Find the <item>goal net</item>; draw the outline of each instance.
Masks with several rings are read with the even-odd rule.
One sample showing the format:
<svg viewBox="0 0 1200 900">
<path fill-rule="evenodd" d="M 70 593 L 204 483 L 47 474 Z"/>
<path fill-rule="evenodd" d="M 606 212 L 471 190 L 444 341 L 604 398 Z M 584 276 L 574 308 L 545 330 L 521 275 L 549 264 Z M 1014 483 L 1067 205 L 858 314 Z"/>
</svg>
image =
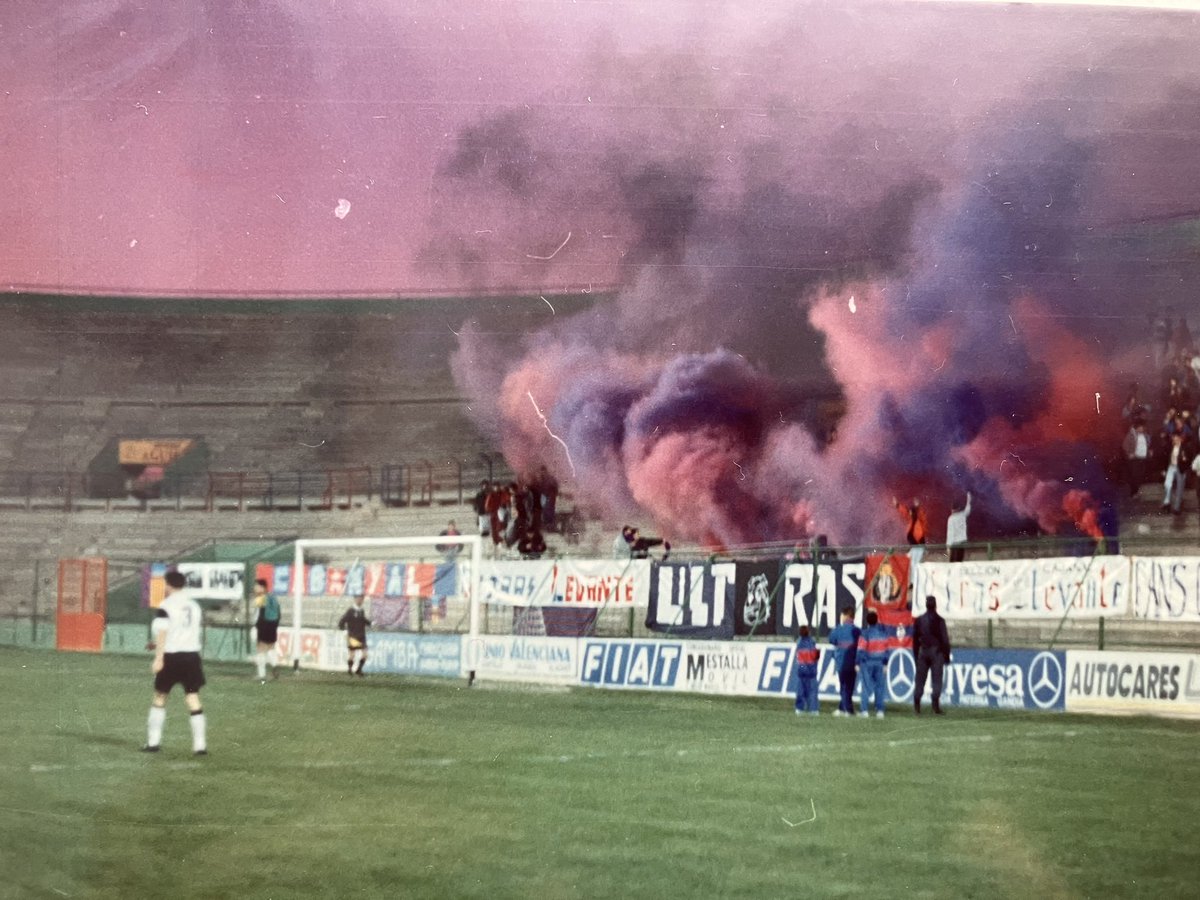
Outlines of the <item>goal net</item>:
<svg viewBox="0 0 1200 900">
<path fill-rule="evenodd" d="M 476 534 L 438 537 L 306 539 L 295 541 L 292 559 L 256 564 L 255 573 L 280 600 L 282 615 L 276 648 L 280 659 L 299 667 L 336 671 L 350 662 L 347 636 L 339 634 L 340 622 L 360 597 L 369 624 L 366 637 L 370 658 L 366 671 L 458 675 L 461 646 L 477 646 L 480 637 L 553 638 L 632 635 L 645 618 L 651 568 L 648 560 L 484 560 L 481 540 Z"/>
<path fill-rule="evenodd" d="M 338 630 L 341 618 L 360 596 L 372 633 L 457 634 L 478 631 L 478 609 L 471 604 L 482 558 L 480 537 L 475 535 L 439 536 L 405 538 L 305 539 L 296 541 L 291 562 L 258 563 L 254 578 L 266 580 L 269 590 L 279 598 L 282 613 L 278 649 L 281 660 L 291 660 L 294 666 L 332 668 L 340 665 L 336 656 L 345 652 L 330 633 Z"/>
</svg>

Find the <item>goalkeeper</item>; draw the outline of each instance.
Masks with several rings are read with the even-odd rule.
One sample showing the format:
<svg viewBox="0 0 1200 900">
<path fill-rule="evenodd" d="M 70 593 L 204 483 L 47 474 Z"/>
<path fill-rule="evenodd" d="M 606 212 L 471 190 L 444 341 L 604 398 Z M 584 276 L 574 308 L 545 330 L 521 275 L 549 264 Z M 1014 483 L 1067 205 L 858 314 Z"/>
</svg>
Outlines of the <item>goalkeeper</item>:
<svg viewBox="0 0 1200 900">
<path fill-rule="evenodd" d="M 277 631 L 281 617 L 280 605 L 274 594 L 268 591 L 265 579 L 257 579 L 254 588 L 253 602 L 257 612 L 257 619 L 255 624 L 256 636 L 256 652 L 255 659 L 257 675 L 261 683 L 266 684 L 268 662 L 271 667 L 271 678 L 275 677 Z"/>
<path fill-rule="evenodd" d="M 347 632 L 348 674 L 363 677 L 363 669 L 367 659 L 366 628 L 372 624 L 363 610 L 364 595 L 355 596 L 354 606 L 349 607 L 338 622 L 338 628 Z M 355 670 L 355 658 L 358 653 L 358 664 Z"/>
</svg>

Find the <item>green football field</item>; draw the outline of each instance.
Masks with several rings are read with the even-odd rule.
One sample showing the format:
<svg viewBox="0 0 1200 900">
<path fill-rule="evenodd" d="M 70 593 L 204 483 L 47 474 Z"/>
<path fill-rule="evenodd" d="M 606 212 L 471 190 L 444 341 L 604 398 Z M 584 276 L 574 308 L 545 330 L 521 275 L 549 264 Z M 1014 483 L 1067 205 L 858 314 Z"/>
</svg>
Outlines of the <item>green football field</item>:
<svg viewBox="0 0 1200 900">
<path fill-rule="evenodd" d="M 786 702 L 584 690 L 555 692 L 387 677 L 300 673 L 260 686 L 248 665 L 210 665 L 204 695 L 211 755 L 194 759 L 182 696 L 170 698 L 163 753 L 141 754 L 150 689 L 149 658 L 0 650 L 0 897 L 480 897 L 1195 897 L 1199 870 L 1200 722 L 956 711 L 941 719 L 896 710 L 886 719 L 797 719 Z"/>
</svg>

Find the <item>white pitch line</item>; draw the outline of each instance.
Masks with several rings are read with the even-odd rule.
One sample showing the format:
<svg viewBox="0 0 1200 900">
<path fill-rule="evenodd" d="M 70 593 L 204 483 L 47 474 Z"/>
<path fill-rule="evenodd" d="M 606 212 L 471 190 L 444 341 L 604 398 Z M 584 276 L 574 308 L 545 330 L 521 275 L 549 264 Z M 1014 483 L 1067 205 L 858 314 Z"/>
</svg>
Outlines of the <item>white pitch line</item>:
<svg viewBox="0 0 1200 900">
<path fill-rule="evenodd" d="M 31 774 L 40 774 L 64 771 L 96 771 L 125 770 L 141 768 L 140 764 L 135 760 L 123 761 L 113 761 L 84 764 L 31 764 L 26 768 Z M 180 762 L 160 763 L 157 767 L 175 770 L 184 769 L 193 769 L 202 767 L 202 763 L 194 762 Z M 0 768 L 25 770 L 26 766 L 8 765 Z"/>
<path fill-rule="evenodd" d="M 994 739 L 991 734 L 972 736 L 968 735 L 960 736 L 949 736 L 938 739 L 928 739 L 918 738 L 895 740 L 889 740 L 886 746 L 891 747 L 914 745 L 935 742 L 966 743 L 988 743 Z"/>
<path fill-rule="evenodd" d="M 853 746 L 869 750 L 873 746 L 895 747 L 944 744 L 987 745 L 1009 734 L 1026 739 L 1060 740 L 1064 737 L 1084 735 L 1097 730 L 1088 726 L 1077 726 L 1069 729 L 1046 729 L 1002 733 L 933 735 L 893 738 L 885 736 L 908 729 L 898 729 L 883 733 L 868 734 L 858 729 L 846 733 L 845 740 L 831 739 L 780 744 L 739 745 L 731 746 L 713 742 L 687 747 L 661 747 L 610 752 L 594 751 L 572 754 L 514 754 L 505 750 L 503 758 L 516 764 L 555 764 L 601 762 L 617 760 L 739 754 L 773 754 L 823 752 L 842 746 Z M 127 759 L 74 764 L 0 764 L 0 770 L 25 771 L 36 774 L 70 771 L 143 770 L 148 768 L 189 769 L 204 768 L 207 764 L 194 761 L 152 761 L 135 755 Z M 440 757 L 390 758 L 389 765 L 441 768 L 478 765 L 496 762 L 496 755 L 476 757 Z M 277 769 L 293 768 L 315 770 L 358 769 L 370 763 L 360 759 L 333 759 L 329 760 L 308 760 L 292 765 L 276 762 Z M 1195 739 L 1195 735 L 1165 729 L 1137 728 L 1128 730 L 1140 733 Z"/>
<path fill-rule="evenodd" d="M 58 813 L 49 811 L 0 806 L 0 813 L 12 813 L 23 817 L 30 816 L 66 820 L 84 820 L 95 825 L 158 829 L 179 828 L 188 829 L 211 828 L 245 828 L 248 823 L 246 819 L 224 820 L 191 820 L 184 822 L 146 821 L 94 818 L 86 813 Z M 364 823 L 361 819 L 350 822 L 318 822 L 299 824 L 292 822 L 278 823 L 267 821 L 257 821 L 250 823 L 254 829 L 272 828 L 301 829 L 333 829 L 366 827 L 375 828 L 411 828 L 411 821 L 400 822 Z"/>
</svg>

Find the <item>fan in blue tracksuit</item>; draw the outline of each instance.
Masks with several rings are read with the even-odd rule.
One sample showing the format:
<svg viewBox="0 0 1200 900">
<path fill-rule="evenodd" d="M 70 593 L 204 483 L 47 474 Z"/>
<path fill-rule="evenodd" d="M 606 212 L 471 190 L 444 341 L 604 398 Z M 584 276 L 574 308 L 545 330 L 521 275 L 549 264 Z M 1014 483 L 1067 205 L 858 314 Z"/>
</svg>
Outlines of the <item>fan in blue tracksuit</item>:
<svg viewBox="0 0 1200 900">
<path fill-rule="evenodd" d="M 861 716 L 868 716 L 873 694 L 875 702 L 875 709 L 878 717 L 884 717 L 886 666 L 890 654 L 889 645 L 892 636 L 891 629 L 879 624 L 876 612 L 868 611 L 866 618 L 866 628 L 862 633 L 858 645 L 858 655 L 859 667 L 862 677 Z"/>
<path fill-rule="evenodd" d="M 838 673 L 840 690 L 840 703 L 835 715 L 854 715 L 853 694 L 856 678 L 857 650 L 861 631 L 854 623 L 855 608 L 850 606 L 842 609 L 842 623 L 829 632 L 829 641 L 835 649 L 835 666 Z"/>
<path fill-rule="evenodd" d="M 818 672 L 819 651 L 815 641 L 811 636 L 808 626 L 801 626 L 795 649 L 795 656 L 797 668 L 797 689 L 795 705 L 796 715 L 806 714 L 819 715 L 817 676 Z"/>
</svg>

